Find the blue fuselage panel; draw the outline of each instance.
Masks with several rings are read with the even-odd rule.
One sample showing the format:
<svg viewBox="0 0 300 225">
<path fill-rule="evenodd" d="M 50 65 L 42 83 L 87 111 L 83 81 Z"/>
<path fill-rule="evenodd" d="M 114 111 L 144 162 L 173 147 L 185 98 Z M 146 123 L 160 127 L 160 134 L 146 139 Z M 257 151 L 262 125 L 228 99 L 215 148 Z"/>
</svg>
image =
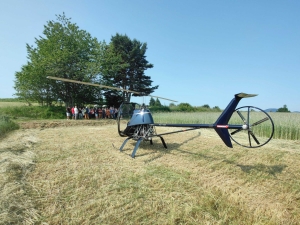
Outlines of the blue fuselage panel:
<svg viewBox="0 0 300 225">
<path fill-rule="evenodd" d="M 134 110 L 133 116 L 128 124 L 128 126 L 142 125 L 147 124 L 153 124 L 154 122 L 153 118 L 150 111 L 146 109 L 143 109 L 139 110 Z"/>
</svg>

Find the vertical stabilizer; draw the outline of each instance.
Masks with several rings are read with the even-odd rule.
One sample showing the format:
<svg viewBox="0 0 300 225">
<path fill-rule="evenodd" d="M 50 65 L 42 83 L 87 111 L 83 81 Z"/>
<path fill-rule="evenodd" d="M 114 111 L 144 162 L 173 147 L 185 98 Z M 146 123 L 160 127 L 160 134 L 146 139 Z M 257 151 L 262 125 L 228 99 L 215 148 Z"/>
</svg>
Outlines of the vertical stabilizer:
<svg viewBox="0 0 300 225">
<path fill-rule="evenodd" d="M 236 94 L 235 96 L 228 105 L 217 120 L 214 125 L 214 128 L 215 130 L 226 145 L 227 146 L 232 148 L 232 145 L 230 137 L 228 130 L 228 123 L 239 102 L 242 98 L 251 97 L 257 96 L 254 94 L 238 93 L 240 94 Z"/>
</svg>

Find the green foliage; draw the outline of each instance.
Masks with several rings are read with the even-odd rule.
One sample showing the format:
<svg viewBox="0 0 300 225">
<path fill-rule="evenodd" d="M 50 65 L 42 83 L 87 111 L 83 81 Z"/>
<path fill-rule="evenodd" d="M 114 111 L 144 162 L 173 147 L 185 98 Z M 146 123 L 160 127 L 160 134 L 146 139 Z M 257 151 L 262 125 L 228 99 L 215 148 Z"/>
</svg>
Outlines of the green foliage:
<svg viewBox="0 0 300 225">
<path fill-rule="evenodd" d="M 216 106 L 212 108 L 208 107 L 205 105 L 204 106 L 198 107 L 194 107 L 195 111 L 200 112 L 221 112 L 222 110 L 217 106 Z"/>
<path fill-rule="evenodd" d="M 171 112 L 171 109 L 170 108 L 166 106 L 161 106 L 163 105 L 159 106 L 154 105 L 156 106 L 152 106 L 149 108 L 151 111 L 152 112 Z"/>
<path fill-rule="evenodd" d="M 22 102 L 24 101 L 18 98 L 0 98 L 0 102 Z"/>
<path fill-rule="evenodd" d="M 0 114 L 0 137 L 2 137 L 6 135 L 8 133 L 14 130 L 19 129 L 19 125 L 12 121 L 11 121 L 9 117 L 5 116 L 4 116 Z"/>
<path fill-rule="evenodd" d="M 221 112 L 222 110 L 217 106 L 211 108 L 207 105 L 205 105 L 198 107 L 191 106 L 189 103 L 181 103 L 177 105 L 176 105 L 173 103 L 172 103 L 168 106 L 161 106 L 163 105 L 158 106 L 154 104 L 155 105 L 150 105 L 150 108 L 151 112 Z M 155 101 L 154 98 L 153 101 Z"/>
<path fill-rule="evenodd" d="M 153 97 L 151 97 L 149 104 L 149 106 L 155 106 L 155 101 Z"/>
<path fill-rule="evenodd" d="M 103 46 L 98 42 L 96 38 L 92 38 L 90 34 L 84 30 L 79 29 L 77 25 L 73 23 L 64 15 L 57 15 L 57 21 L 50 21 L 44 26 L 43 37 L 35 38 L 36 47 L 27 44 L 28 63 L 22 67 L 20 71 L 16 73 L 15 88 L 17 92 L 17 96 L 29 102 L 36 101 L 41 104 L 51 105 L 52 102 L 58 99 L 62 100 L 68 105 L 81 104 L 85 102 L 93 102 L 100 99 L 98 88 L 89 86 L 65 82 L 59 82 L 47 79 L 47 76 L 54 76 L 88 82 L 95 82 L 100 80 L 99 76 L 100 72 L 100 59 Z"/>
<path fill-rule="evenodd" d="M 177 111 L 187 112 L 191 112 L 196 110 L 188 103 L 180 103 L 177 107 Z"/>
<path fill-rule="evenodd" d="M 155 101 L 155 106 L 159 107 L 162 106 L 162 105 L 159 99 L 157 98 Z"/>
<path fill-rule="evenodd" d="M 207 104 L 202 105 L 204 106 L 192 106 L 188 103 L 181 103 L 177 105 L 173 104 L 175 103 L 171 103 L 170 102 L 169 107 L 172 112 L 221 112 L 222 110 L 217 106 L 210 108 L 211 107 Z"/>
<path fill-rule="evenodd" d="M 104 93 L 104 94 L 106 102 L 106 105 L 109 106 L 119 107 L 121 105 L 122 101 L 122 97 L 120 93 L 115 90 L 109 90 Z"/>
<path fill-rule="evenodd" d="M 10 107 L 0 108 L 0 115 L 3 115 L 8 116 L 15 119 L 19 118 L 38 119 L 61 119 L 66 118 L 65 113 L 66 111 L 64 107 L 58 106 L 25 106 L 23 107 Z"/>
<path fill-rule="evenodd" d="M 221 112 L 221 109 L 217 106 L 216 106 L 212 108 L 214 109 L 212 110 L 219 112 Z"/>
<path fill-rule="evenodd" d="M 173 102 L 169 104 L 169 107 L 172 108 L 172 107 L 176 107 L 175 102 L 174 104 Z"/>
<path fill-rule="evenodd" d="M 278 109 L 277 112 L 290 112 L 287 107 L 287 105 L 282 106 L 284 107 Z"/>
<path fill-rule="evenodd" d="M 103 81 L 106 85 L 113 86 L 134 91 L 144 93 L 141 95 L 148 95 L 158 88 L 158 86 L 151 87 L 152 81 L 149 76 L 144 75 L 144 71 L 154 66 L 148 62 L 145 55 L 147 48 L 147 44 L 139 41 L 135 39 L 131 40 L 127 35 L 121 35 L 117 33 L 116 35 L 111 38 L 111 43 L 107 46 L 102 63 L 102 67 Z M 135 96 L 139 96 L 139 94 L 128 92 L 122 92 L 123 102 L 130 102 L 131 95 Z"/>
</svg>

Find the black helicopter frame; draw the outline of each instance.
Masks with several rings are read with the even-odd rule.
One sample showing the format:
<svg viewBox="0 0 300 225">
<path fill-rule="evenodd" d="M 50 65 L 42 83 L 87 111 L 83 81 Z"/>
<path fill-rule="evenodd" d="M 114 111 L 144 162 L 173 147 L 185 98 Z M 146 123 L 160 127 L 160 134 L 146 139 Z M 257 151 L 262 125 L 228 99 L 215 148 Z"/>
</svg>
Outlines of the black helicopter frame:
<svg viewBox="0 0 300 225">
<path fill-rule="evenodd" d="M 120 136 L 128 138 L 124 141 L 119 150 L 122 151 L 128 140 L 132 139 L 137 141 L 133 151 L 130 157 L 134 158 L 141 141 L 150 141 L 150 144 L 153 144 L 152 139 L 154 137 L 159 137 L 161 140 L 164 147 L 168 148 L 162 136 L 182 132 L 190 131 L 202 128 L 214 128 L 227 147 L 233 148 L 232 147 L 231 139 L 238 144 L 250 148 L 255 148 L 263 146 L 271 140 L 274 132 L 274 125 L 270 116 L 262 110 L 256 107 L 250 106 L 246 106 L 236 109 L 239 102 L 242 98 L 253 97 L 257 95 L 252 94 L 238 93 L 234 97 L 223 112 L 219 117 L 214 124 L 172 124 L 152 123 L 153 121 L 150 111 L 143 107 L 139 110 L 135 110 L 131 115 L 131 119 L 128 123 L 126 129 L 123 131 L 120 130 L 120 122 L 122 110 L 118 114 L 118 129 Z M 271 132 L 267 139 L 261 142 L 255 135 L 253 132 L 254 127 L 263 123 L 270 120 Z M 158 134 L 157 134 L 154 127 L 174 127 L 189 128 L 187 129 Z M 247 144 L 241 143 L 233 138 L 232 136 L 242 131 L 247 131 L 248 142 Z M 263 117 L 253 123 L 250 123 L 250 116 L 253 111 L 259 111 L 263 113 Z M 235 111 L 242 121 L 242 124 L 227 124 Z M 243 115 L 242 111 L 246 111 L 246 117 Z M 229 134 L 229 130 L 235 130 Z"/>
<path fill-rule="evenodd" d="M 132 139 L 136 141 L 136 144 L 133 151 L 131 155 L 132 158 L 135 158 L 135 155 L 139 146 L 142 141 L 149 141 L 152 146 L 153 144 L 152 138 L 155 137 L 159 137 L 165 149 L 167 149 L 167 146 L 163 137 L 161 136 L 166 135 L 173 134 L 177 133 L 184 132 L 197 129 L 204 128 L 204 127 L 191 128 L 189 129 L 181 130 L 170 132 L 165 133 L 157 134 L 155 130 L 155 126 L 163 126 L 165 125 L 157 124 L 153 124 L 149 125 L 140 125 L 135 127 L 134 129 L 134 133 L 125 139 L 119 150 L 122 151 L 128 140 Z M 144 135 L 139 135 L 142 133 Z"/>
</svg>

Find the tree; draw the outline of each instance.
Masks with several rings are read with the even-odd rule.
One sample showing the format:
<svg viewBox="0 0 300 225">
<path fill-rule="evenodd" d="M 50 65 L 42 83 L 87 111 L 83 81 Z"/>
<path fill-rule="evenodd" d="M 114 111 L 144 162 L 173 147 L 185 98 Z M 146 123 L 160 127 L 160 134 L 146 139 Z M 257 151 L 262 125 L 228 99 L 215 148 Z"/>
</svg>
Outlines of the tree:
<svg viewBox="0 0 300 225">
<path fill-rule="evenodd" d="M 218 106 L 214 106 L 213 109 L 214 111 L 221 112 L 221 110 Z"/>
<path fill-rule="evenodd" d="M 96 38 L 92 38 L 90 34 L 84 30 L 79 29 L 77 25 L 73 23 L 64 15 L 57 15 L 57 21 L 48 21 L 43 30 L 44 37 L 35 38 L 35 47 L 27 44 L 28 61 L 27 65 L 23 66 L 20 72 L 16 72 L 15 88 L 19 97 L 40 101 L 38 96 L 41 96 L 48 101 L 47 104 L 49 104 L 55 99 L 59 99 L 70 105 L 96 102 L 101 100 L 101 96 L 99 96 L 99 89 L 94 87 L 74 83 L 62 82 L 46 79 L 47 75 L 88 82 L 100 82 L 100 59 L 105 45 L 98 42 Z"/>
<path fill-rule="evenodd" d="M 38 69 L 41 69 L 36 67 L 31 63 L 29 61 L 28 64 L 23 66 L 22 67 L 20 72 L 16 72 L 15 75 L 16 79 L 15 82 L 15 86 L 14 86 L 17 91 L 16 95 L 20 98 L 25 100 L 30 106 L 32 101 L 33 102 L 37 102 L 41 104 L 42 105 L 46 104 L 47 105 L 51 105 L 54 100 L 56 100 L 55 95 L 51 92 L 51 88 L 47 82 L 46 78 L 42 76 L 39 75 L 44 73 Z"/>
<path fill-rule="evenodd" d="M 155 106 L 162 106 L 162 105 L 159 99 L 157 97 L 155 101 Z"/>
<path fill-rule="evenodd" d="M 130 102 L 131 96 L 143 96 L 148 95 L 158 88 L 158 86 L 151 87 L 152 81 L 150 76 L 146 76 L 144 72 L 148 69 L 154 67 L 146 59 L 147 44 L 139 41 L 135 39 L 131 40 L 127 35 L 121 35 L 117 33 L 115 36 L 112 36 L 110 44 L 106 48 L 105 54 L 102 63 L 102 68 L 103 80 L 106 85 L 117 87 L 141 93 L 143 94 L 134 93 L 123 91 L 122 94 L 123 102 Z"/>
<path fill-rule="evenodd" d="M 287 105 L 282 106 L 284 107 L 278 109 L 277 112 L 290 112 L 287 107 Z"/>
<path fill-rule="evenodd" d="M 169 106 L 170 108 L 175 107 L 176 107 L 176 104 L 172 102 L 172 103 L 169 104 Z"/>
<path fill-rule="evenodd" d="M 180 103 L 178 106 L 178 110 L 181 111 L 194 111 L 194 108 L 188 103 Z"/>
<path fill-rule="evenodd" d="M 111 106 L 118 107 L 121 105 L 122 101 L 122 96 L 118 91 L 114 90 L 109 90 L 104 93 L 104 94 L 107 106 Z"/>
<path fill-rule="evenodd" d="M 150 98 L 149 106 L 155 106 L 155 101 L 153 97 Z"/>
</svg>

